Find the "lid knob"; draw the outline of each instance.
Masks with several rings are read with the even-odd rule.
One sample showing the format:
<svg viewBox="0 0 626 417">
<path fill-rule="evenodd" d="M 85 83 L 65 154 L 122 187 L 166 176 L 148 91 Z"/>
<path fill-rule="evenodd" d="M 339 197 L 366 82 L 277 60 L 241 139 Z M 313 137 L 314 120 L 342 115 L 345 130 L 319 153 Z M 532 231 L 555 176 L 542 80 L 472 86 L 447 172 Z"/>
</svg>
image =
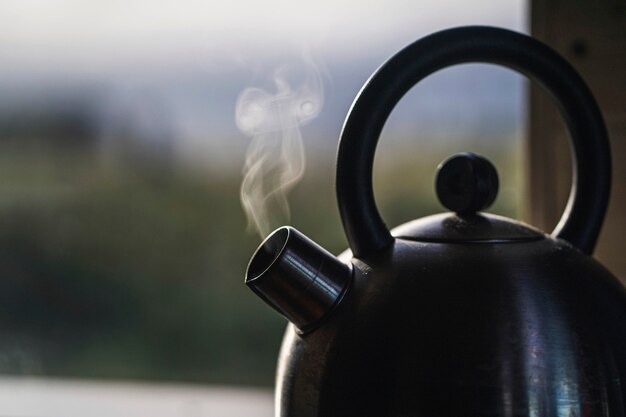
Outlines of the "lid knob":
<svg viewBox="0 0 626 417">
<path fill-rule="evenodd" d="M 493 203 L 497 194 L 499 184 L 497 172 L 492 163 L 484 157 L 473 153 L 459 153 L 443 161 L 437 168 L 436 181 L 436 190 L 438 198 L 442 204 L 448 209 L 462 215 L 469 214 L 485 209 Z"/>
</svg>

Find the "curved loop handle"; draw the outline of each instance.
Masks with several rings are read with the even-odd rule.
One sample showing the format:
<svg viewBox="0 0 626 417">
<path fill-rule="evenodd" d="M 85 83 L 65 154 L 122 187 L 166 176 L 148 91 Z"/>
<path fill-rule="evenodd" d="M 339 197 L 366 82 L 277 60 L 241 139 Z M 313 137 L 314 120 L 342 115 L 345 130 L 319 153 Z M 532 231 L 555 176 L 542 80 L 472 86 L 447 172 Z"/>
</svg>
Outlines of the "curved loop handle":
<svg viewBox="0 0 626 417">
<path fill-rule="evenodd" d="M 368 256 L 385 248 L 393 242 L 393 238 L 380 216 L 374 201 L 372 182 L 372 170 L 376 145 L 384 124 L 390 113 L 405 93 L 418 82 L 435 71 L 460 63 L 479 62 L 502 65 L 522 73 L 538 83 L 553 96 L 567 125 L 574 154 L 573 181 L 567 208 L 552 235 L 568 241 L 585 253 L 592 254 L 607 207 L 610 189 L 611 164 L 609 147 L 605 124 L 594 98 L 585 83 L 572 67 L 553 50 L 531 37 L 504 29 L 485 27 L 460 27 L 439 32 L 418 40 L 399 52 L 380 67 L 366 83 L 353 103 L 343 127 L 338 151 L 336 189 L 340 213 L 350 247 L 356 257 Z"/>
</svg>

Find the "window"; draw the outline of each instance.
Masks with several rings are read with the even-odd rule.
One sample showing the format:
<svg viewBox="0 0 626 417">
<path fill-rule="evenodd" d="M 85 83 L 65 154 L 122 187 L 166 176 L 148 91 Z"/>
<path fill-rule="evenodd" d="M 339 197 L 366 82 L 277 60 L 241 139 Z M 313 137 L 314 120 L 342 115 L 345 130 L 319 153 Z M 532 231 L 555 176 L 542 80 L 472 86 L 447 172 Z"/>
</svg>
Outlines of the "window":
<svg viewBox="0 0 626 417">
<path fill-rule="evenodd" d="M 2 391 L 10 393 L 0 406 L 0 415 L 85 415 L 85 411 L 115 415 L 116 405 L 147 415 L 251 415 L 239 395 L 247 395 L 257 415 L 271 415 L 271 385 L 284 322 L 243 286 L 243 272 L 260 236 L 248 233 L 239 195 L 246 156 L 269 149 L 270 155 L 287 142 L 294 154 L 285 198 L 273 196 L 263 233 L 288 221 L 336 253 L 346 246 L 336 207 L 333 188 L 335 151 L 341 124 L 358 90 L 377 66 L 403 46 L 433 31 L 457 25 L 486 24 L 523 30 L 524 2 L 427 2 L 268 2 L 30 2 L 5 0 L 0 7 L 0 92 L 0 295 L 0 366 Z M 494 211 L 511 216 L 519 215 L 521 137 L 523 124 L 523 80 L 505 69 L 483 65 L 465 65 L 445 70 L 427 79 L 404 98 L 386 125 L 376 163 L 375 191 L 387 224 L 394 225 L 441 210 L 432 188 L 435 166 L 450 154 L 468 150 L 486 154 L 498 167 L 503 185 Z M 284 167 L 268 164 L 260 190 L 270 187 Z M 170 384 L 208 384 L 208 388 L 174 388 L 146 385 L 150 380 Z M 112 403 L 99 407 L 94 395 L 106 392 Z"/>
</svg>

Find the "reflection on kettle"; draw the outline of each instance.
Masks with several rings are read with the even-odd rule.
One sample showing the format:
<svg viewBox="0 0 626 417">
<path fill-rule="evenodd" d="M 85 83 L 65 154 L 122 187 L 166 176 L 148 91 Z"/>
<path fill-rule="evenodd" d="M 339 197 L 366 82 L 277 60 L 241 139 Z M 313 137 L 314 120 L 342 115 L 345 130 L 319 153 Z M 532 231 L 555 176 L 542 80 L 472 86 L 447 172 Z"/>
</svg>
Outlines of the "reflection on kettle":
<svg viewBox="0 0 626 417">
<path fill-rule="evenodd" d="M 549 416 L 626 416 L 626 291 L 612 275 L 591 257 L 607 206 L 610 186 L 610 154 L 604 121 L 589 90 L 573 68 L 552 50 L 530 37 L 502 29 L 483 27 L 464 27 L 439 32 L 415 42 L 388 60 L 367 82 L 356 99 L 345 122 L 338 150 L 336 187 L 339 209 L 350 247 L 338 259 L 291 227 L 280 228 L 266 239 L 252 257 L 246 275 L 246 284 L 290 322 L 280 352 L 277 379 L 277 417 Z M 499 183 L 495 169 L 484 157 L 468 153 L 452 156 L 439 166 L 436 182 L 438 198 L 451 212 L 415 220 L 389 231 L 377 211 L 372 191 L 372 167 L 376 144 L 386 119 L 401 97 L 415 84 L 438 69 L 466 62 L 485 62 L 510 67 L 536 81 L 555 98 L 568 127 L 574 156 L 575 173 L 568 207 L 555 231 L 550 235 L 517 221 L 480 212 L 494 201 Z"/>
</svg>

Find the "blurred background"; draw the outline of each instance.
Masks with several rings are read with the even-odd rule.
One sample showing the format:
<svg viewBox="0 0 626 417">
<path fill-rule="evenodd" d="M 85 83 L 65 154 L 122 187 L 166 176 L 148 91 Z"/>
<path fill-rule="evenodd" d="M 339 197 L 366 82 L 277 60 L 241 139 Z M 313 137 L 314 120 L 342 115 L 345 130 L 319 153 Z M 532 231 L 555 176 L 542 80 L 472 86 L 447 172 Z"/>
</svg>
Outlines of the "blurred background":
<svg viewBox="0 0 626 417">
<path fill-rule="evenodd" d="M 241 206 L 240 187 L 252 164 L 290 145 L 298 162 L 293 182 L 281 189 L 290 209 L 274 198 L 265 227 L 271 229 L 288 222 L 336 254 L 346 247 L 334 196 L 334 159 L 342 122 L 362 84 L 383 61 L 407 44 L 431 32 L 456 25 L 488 24 L 526 31 L 526 4 L 523 0 L 330 2 L 250 1 L 150 1 L 4 0 L 0 5 L 0 330 L 0 415 L 44 415 L 56 403 L 60 410 L 72 410 L 71 399 L 93 406 L 98 397 L 121 398 L 129 385 L 136 387 L 139 408 L 166 402 L 167 395 L 180 399 L 182 386 L 190 399 L 168 415 L 238 415 L 231 409 L 219 411 L 211 401 L 235 401 L 239 392 L 260 415 L 271 415 L 271 390 L 276 359 L 285 322 L 259 300 L 242 283 L 247 262 L 261 239 Z M 486 65 L 461 65 L 433 75 L 408 93 L 385 126 L 375 165 L 375 196 L 389 226 L 441 211 L 433 190 L 434 171 L 441 160 L 455 152 L 472 151 L 487 155 L 498 168 L 502 185 L 493 213 L 518 217 L 522 190 L 522 140 L 525 121 L 525 80 L 508 70 Z M 308 117 L 275 118 L 276 111 L 304 104 Z M 270 177 L 282 169 L 266 162 L 261 173 Z M 160 384 L 142 398 L 140 391 L 156 381 Z M 254 109 L 275 112 L 258 120 Z M 303 91 L 314 96 L 301 102 Z"/>
</svg>

